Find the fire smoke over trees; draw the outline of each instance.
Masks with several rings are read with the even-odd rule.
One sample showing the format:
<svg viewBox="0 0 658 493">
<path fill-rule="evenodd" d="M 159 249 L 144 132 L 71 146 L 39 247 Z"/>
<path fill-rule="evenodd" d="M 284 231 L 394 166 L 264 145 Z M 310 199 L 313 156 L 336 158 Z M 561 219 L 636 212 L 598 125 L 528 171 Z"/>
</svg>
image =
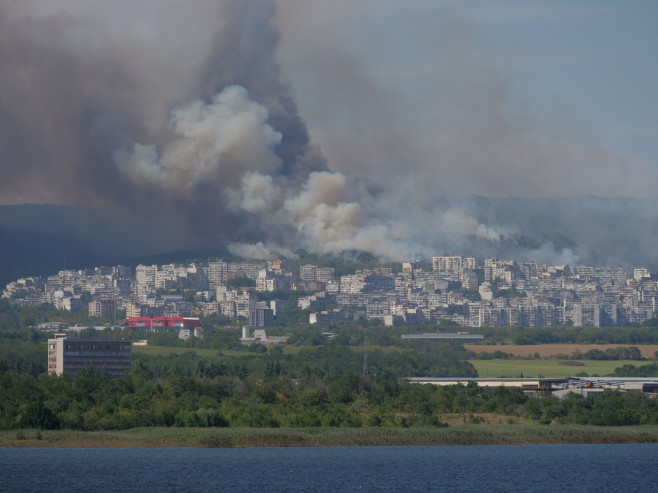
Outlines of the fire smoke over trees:
<svg viewBox="0 0 658 493">
<path fill-rule="evenodd" d="M 147 249 L 221 245 L 236 254 L 251 257 L 292 254 L 296 247 L 323 254 L 359 248 L 392 260 L 448 252 L 509 256 L 555 262 L 658 262 L 644 245 L 656 240 L 658 226 L 651 186 L 658 173 L 644 161 L 590 147 L 574 146 L 561 137 L 554 122 L 545 125 L 532 116 L 505 114 L 506 86 L 486 63 L 460 85 L 450 74 L 439 78 L 437 102 L 424 101 L 431 115 L 420 113 L 420 103 L 399 98 L 368 74 L 360 57 L 327 40 L 325 32 L 339 13 L 358 16 L 378 3 L 353 6 L 341 1 L 321 8 L 322 22 L 311 11 L 320 5 L 292 0 L 212 1 L 145 0 L 140 2 L 49 1 L 0 2 L 0 146 L 2 203 L 50 203 L 98 208 L 107 223 L 124 224 Z M 315 143 L 300 112 L 282 60 L 306 60 L 306 76 L 318 93 L 304 100 L 311 116 L 326 115 L 326 126 L 317 132 L 322 149 Z M 460 60 L 455 70 L 472 71 L 474 35 L 440 22 L 437 52 L 444 60 Z M 643 197 L 638 199 L 577 198 L 580 194 Z M 617 236 L 635 241 L 605 241 Z M 304 29 L 319 28 L 315 38 Z M 541 132 L 550 127 L 553 131 L 547 138 Z M 528 199 L 504 198 L 528 194 Z"/>
</svg>

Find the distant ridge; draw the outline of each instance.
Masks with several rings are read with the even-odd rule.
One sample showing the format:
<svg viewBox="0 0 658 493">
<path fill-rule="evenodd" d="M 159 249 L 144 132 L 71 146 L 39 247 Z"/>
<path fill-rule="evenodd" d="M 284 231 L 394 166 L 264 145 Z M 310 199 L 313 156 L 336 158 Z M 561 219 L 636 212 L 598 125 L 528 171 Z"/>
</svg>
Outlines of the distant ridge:
<svg viewBox="0 0 658 493">
<path fill-rule="evenodd" d="M 222 256 L 228 258 L 227 252 L 219 248 L 199 248 L 177 249 L 176 245 L 160 242 L 158 249 L 132 240 L 131 234 L 139 226 L 141 237 L 148 237 L 149 224 L 129 224 L 123 229 L 124 224 L 114 219 L 105 209 L 49 205 L 26 204 L 20 205 L 0 206 L 0 291 L 9 283 L 21 277 L 52 275 L 63 269 L 91 268 L 95 266 L 123 264 L 128 265 L 180 262 L 190 259 L 208 259 Z"/>
<path fill-rule="evenodd" d="M 54 274 L 65 268 L 70 269 L 96 265 L 102 259 L 94 253 L 92 248 L 78 241 L 52 234 L 35 232 L 0 226 L 0 288 L 4 289 L 5 284 L 21 277 L 32 276 L 42 276 Z"/>
<path fill-rule="evenodd" d="M 655 247 L 658 243 L 658 199 L 586 197 L 545 198 L 457 196 L 450 198 L 450 206 L 472 221 L 477 229 L 452 232 L 427 229 L 427 238 L 421 224 L 415 240 L 428 242 L 423 247 L 426 254 L 458 254 L 481 258 L 494 257 L 543 263 L 621 267 L 646 267 L 652 272 L 658 272 L 658 258 Z M 137 213 L 130 210 L 129 204 L 123 208 L 87 207 L 29 204 L 0 206 L 0 285 L 26 275 L 55 273 L 63 268 L 91 267 L 97 265 L 180 262 L 192 259 L 205 260 L 216 257 L 232 259 L 225 249 L 228 241 L 267 242 L 267 238 L 249 238 L 249 223 L 230 224 L 220 232 L 182 210 L 159 209 L 156 202 L 151 209 Z M 353 250 L 341 253 L 342 258 L 368 263 L 374 259 L 369 253 Z M 296 245 L 287 245 L 303 259 L 305 252 Z"/>
<path fill-rule="evenodd" d="M 232 258 L 224 250 L 200 249 L 188 249 L 135 257 L 126 254 L 120 256 L 105 252 L 97 253 L 92 246 L 70 238 L 0 226 L 0 291 L 10 282 L 22 277 L 54 275 L 61 270 L 72 269 L 92 268 L 96 266 L 120 264 L 134 266 L 140 264 L 149 264 L 180 263 L 191 260 L 205 261 L 220 257 L 228 260 Z"/>
</svg>

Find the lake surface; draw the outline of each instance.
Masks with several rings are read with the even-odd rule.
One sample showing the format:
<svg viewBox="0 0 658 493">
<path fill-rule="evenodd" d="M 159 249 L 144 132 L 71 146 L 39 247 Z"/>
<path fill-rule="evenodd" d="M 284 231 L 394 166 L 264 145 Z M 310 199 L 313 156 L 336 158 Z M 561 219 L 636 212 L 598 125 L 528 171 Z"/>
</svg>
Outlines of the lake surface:
<svg viewBox="0 0 658 493">
<path fill-rule="evenodd" d="M 478 491 L 564 492 L 568 491 L 615 492 L 658 491 L 658 444 L 632 445 L 565 445 L 426 447 L 341 447 L 212 449 L 180 448 L 107 448 L 85 449 L 78 448 L 0 449 L 0 491 L 14 492 L 61 491 L 71 492 L 148 491 L 250 491 L 258 492 L 340 491 Z"/>
</svg>

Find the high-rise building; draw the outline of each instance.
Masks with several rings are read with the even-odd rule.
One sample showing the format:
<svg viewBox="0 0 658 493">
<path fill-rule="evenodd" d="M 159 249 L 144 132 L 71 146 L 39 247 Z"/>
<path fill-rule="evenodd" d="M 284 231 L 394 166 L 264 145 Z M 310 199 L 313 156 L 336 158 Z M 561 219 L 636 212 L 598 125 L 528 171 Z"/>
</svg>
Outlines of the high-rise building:
<svg viewBox="0 0 658 493">
<path fill-rule="evenodd" d="M 117 305 L 115 300 L 105 299 L 101 300 L 95 300 L 90 302 L 88 306 L 89 312 L 89 317 L 108 317 L 116 314 Z"/>
<path fill-rule="evenodd" d="M 280 275 L 284 274 L 288 268 L 288 264 L 285 260 L 281 259 L 271 260 L 267 261 L 267 269 L 273 271 L 275 274 Z"/>
<path fill-rule="evenodd" d="M 316 280 L 321 282 L 325 282 L 325 283 L 334 281 L 334 268 L 328 267 L 319 267 L 316 271 Z"/>
<path fill-rule="evenodd" d="M 218 286 L 226 284 L 227 279 L 228 275 L 228 263 L 221 261 L 214 262 L 208 262 L 208 281 L 209 289 L 213 290 Z"/>
<path fill-rule="evenodd" d="M 249 326 L 265 327 L 269 327 L 273 325 L 273 311 L 267 307 L 266 302 L 257 302 L 254 306 L 249 312 Z"/>
<path fill-rule="evenodd" d="M 136 282 L 138 286 L 149 286 L 153 287 L 155 284 L 155 277 L 157 270 L 157 265 L 146 266 L 139 264 L 136 269 Z"/>
<path fill-rule="evenodd" d="M 302 281 L 312 281 L 316 280 L 317 266 L 313 265 L 301 265 L 300 268 L 299 276 Z"/>
<path fill-rule="evenodd" d="M 457 271 L 462 268 L 462 257 L 458 256 L 437 256 L 432 259 L 433 270 L 442 272 L 443 271 Z"/>
</svg>

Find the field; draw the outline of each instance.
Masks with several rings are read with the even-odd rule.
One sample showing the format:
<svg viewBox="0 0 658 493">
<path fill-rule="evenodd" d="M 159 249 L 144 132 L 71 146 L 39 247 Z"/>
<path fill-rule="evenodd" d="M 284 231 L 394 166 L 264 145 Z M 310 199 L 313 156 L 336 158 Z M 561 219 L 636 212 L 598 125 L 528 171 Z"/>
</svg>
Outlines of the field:
<svg viewBox="0 0 658 493">
<path fill-rule="evenodd" d="M 464 344 L 465 348 L 476 353 L 501 351 L 524 357 L 533 355 L 537 353 L 543 358 L 556 356 L 560 354 L 571 355 L 574 351 L 579 350 L 582 354 L 593 349 L 604 351 L 609 348 L 615 349 L 618 347 L 631 347 L 634 345 L 620 344 L 548 344 L 526 345 L 490 345 Z M 649 359 L 653 359 L 658 349 L 658 345 L 654 344 L 650 345 L 635 345 L 641 352 L 643 357 Z"/>
<path fill-rule="evenodd" d="M 227 356 L 253 356 L 257 353 L 242 352 L 238 351 L 207 349 L 189 348 L 160 346 L 133 346 L 133 352 L 139 354 L 139 353 L 154 356 L 168 356 L 174 354 L 182 355 L 192 353 L 202 357 L 215 357 L 220 353 Z"/>
<path fill-rule="evenodd" d="M 566 425 L 469 424 L 440 428 L 208 428 L 140 428 L 121 431 L 94 431 L 84 432 L 64 430 L 51 431 L 37 430 L 0 431 L 0 447 L 207 447 L 211 448 L 313 446 L 336 446 L 487 445 L 607 443 L 658 443 L 658 426 L 600 427 L 576 425 Z"/>
<path fill-rule="evenodd" d="M 567 366 L 560 363 L 564 360 L 548 359 L 536 359 L 532 360 L 516 359 L 497 359 L 493 360 L 468 360 L 477 369 L 479 377 L 486 378 L 506 377 L 513 378 L 521 377 L 534 378 L 541 376 L 548 378 L 562 378 L 574 376 L 579 373 L 585 372 L 589 376 L 606 376 L 613 373 L 614 369 L 625 364 L 632 364 L 636 366 L 644 362 L 622 360 L 610 361 L 578 360 L 584 366 Z"/>
<path fill-rule="evenodd" d="M 204 357 L 213 357 L 221 353 L 222 355 L 236 357 L 260 356 L 260 353 L 241 351 L 206 349 L 176 347 L 162 346 L 133 346 L 133 352 L 155 356 L 168 356 L 174 353 L 180 355 L 191 353 L 195 353 L 199 356 Z M 283 345 L 282 347 L 284 354 L 296 354 L 305 349 L 310 349 L 315 346 L 291 346 Z M 378 350 L 383 352 L 406 351 L 393 347 L 369 345 L 367 351 L 373 351 Z M 349 348 L 356 352 L 363 352 L 363 346 L 350 346 Z"/>
</svg>

